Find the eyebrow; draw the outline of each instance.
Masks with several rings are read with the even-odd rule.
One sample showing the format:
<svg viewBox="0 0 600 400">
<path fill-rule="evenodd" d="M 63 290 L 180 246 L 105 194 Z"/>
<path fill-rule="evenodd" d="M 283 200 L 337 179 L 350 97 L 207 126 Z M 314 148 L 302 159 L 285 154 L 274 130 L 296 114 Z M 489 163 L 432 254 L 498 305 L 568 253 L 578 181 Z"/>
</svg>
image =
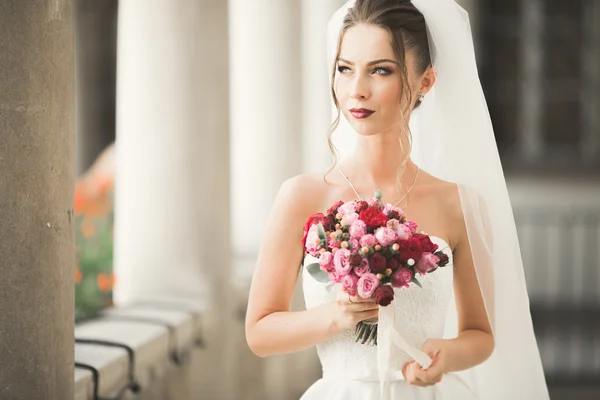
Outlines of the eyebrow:
<svg viewBox="0 0 600 400">
<path fill-rule="evenodd" d="M 394 64 L 399 65 L 398 62 L 395 61 L 390 59 L 377 59 L 379 60 L 369 61 L 371 62 L 367 63 L 367 66 L 369 66 L 385 62 L 393 63 Z M 338 57 L 338 61 L 341 61 L 347 64 L 354 66 L 354 63 L 350 61 L 344 59 L 340 57 Z"/>
</svg>

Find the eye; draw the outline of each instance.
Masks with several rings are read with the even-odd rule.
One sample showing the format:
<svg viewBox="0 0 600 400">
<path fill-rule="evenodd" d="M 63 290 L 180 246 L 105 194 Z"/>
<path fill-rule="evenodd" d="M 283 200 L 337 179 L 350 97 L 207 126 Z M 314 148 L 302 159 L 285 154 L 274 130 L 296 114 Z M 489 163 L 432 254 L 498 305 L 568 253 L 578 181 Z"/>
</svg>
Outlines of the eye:
<svg viewBox="0 0 600 400">
<path fill-rule="evenodd" d="M 345 66 L 339 65 L 337 69 L 338 71 L 338 72 L 342 73 L 350 71 L 350 68 L 349 68 Z"/>
<path fill-rule="evenodd" d="M 393 72 L 390 69 L 382 67 L 378 67 L 373 70 L 373 73 L 381 75 L 389 75 Z"/>
</svg>

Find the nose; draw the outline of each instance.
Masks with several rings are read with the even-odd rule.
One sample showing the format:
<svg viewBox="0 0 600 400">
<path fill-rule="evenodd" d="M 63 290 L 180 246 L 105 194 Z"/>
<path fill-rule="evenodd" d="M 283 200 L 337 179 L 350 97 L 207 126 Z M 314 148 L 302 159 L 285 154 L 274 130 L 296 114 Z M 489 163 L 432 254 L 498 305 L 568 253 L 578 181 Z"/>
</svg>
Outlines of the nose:
<svg viewBox="0 0 600 400">
<path fill-rule="evenodd" d="M 369 85 L 368 84 L 367 79 L 359 74 L 356 74 L 353 78 L 350 90 L 350 94 L 351 98 L 358 101 L 367 99 L 370 95 Z"/>
</svg>

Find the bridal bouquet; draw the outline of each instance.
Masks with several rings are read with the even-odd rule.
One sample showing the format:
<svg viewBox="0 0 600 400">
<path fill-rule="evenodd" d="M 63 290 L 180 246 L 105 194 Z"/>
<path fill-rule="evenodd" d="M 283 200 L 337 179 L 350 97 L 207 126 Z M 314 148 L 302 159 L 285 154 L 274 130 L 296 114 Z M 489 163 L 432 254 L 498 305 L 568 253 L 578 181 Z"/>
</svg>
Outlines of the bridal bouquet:
<svg viewBox="0 0 600 400">
<path fill-rule="evenodd" d="M 322 283 L 329 285 L 339 284 L 349 296 L 359 296 L 364 299 L 373 299 L 381 306 L 388 306 L 394 298 L 394 288 L 407 288 L 412 283 L 421 287 L 416 276 L 433 272 L 438 268 L 446 265 L 450 259 L 430 240 L 428 235 L 417 232 L 417 224 L 405 218 L 401 209 L 382 203 L 379 189 L 370 201 L 356 200 L 345 202 L 339 201 L 330 207 L 325 214 L 319 213 L 312 215 L 307 221 L 304 227 L 303 245 L 307 253 L 314 257 L 318 258 L 318 262 L 306 265 L 307 270 L 313 278 Z M 356 341 L 377 345 L 377 322 L 362 321 L 355 327 Z"/>
</svg>

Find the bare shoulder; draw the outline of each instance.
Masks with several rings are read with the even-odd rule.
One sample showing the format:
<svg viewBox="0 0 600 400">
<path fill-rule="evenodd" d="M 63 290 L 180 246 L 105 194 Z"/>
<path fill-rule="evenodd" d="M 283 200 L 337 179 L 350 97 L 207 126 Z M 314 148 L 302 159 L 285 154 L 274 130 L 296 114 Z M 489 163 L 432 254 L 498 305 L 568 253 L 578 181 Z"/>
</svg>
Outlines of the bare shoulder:
<svg viewBox="0 0 600 400">
<path fill-rule="evenodd" d="M 323 178 L 323 174 L 313 173 L 305 173 L 287 179 L 281 186 L 276 203 L 282 205 L 301 216 L 309 216 L 321 209 L 325 198 L 327 198 L 330 187 Z"/>
<path fill-rule="evenodd" d="M 424 184 L 427 189 L 426 195 L 431 197 L 439 207 L 441 207 L 445 214 L 455 216 L 457 212 L 459 212 L 461 208 L 460 203 L 460 197 L 457 183 L 448 182 L 429 174 L 427 174 L 424 180 Z"/>
<path fill-rule="evenodd" d="M 443 180 L 428 174 L 424 180 L 426 191 L 424 195 L 432 201 L 431 206 L 435 208 L 435 213 L 437 221 L 440 225 L 441 231 L 445 233 L 452 245 L 458 243 L 462 235 L 464 228 L 464 218 L 461 203 L 458 185 L 455 183 Z"/>
</svg>

